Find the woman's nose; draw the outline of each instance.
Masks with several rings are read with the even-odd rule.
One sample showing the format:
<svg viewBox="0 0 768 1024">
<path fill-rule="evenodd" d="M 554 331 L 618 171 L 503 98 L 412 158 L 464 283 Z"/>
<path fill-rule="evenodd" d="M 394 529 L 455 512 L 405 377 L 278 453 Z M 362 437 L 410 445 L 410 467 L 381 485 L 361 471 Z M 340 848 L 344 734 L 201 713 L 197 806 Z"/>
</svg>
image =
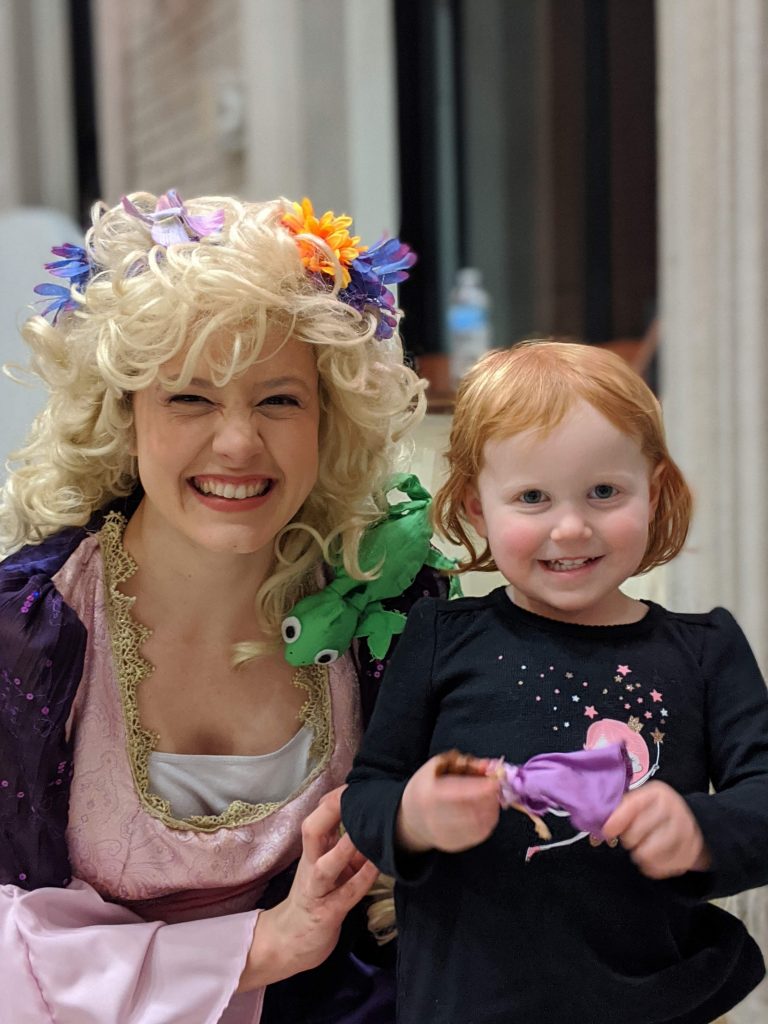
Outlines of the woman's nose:
<svg viewBox="0 0 768 1024">
<path fill-rule="evenodd" d="M 557 541 L 584 540 L 589 539 L 592 535 L 592 531 L 584 517 L 574 510 L 567 510 L 562 513 L 550 534 L 552 540 Z"/>
<path fill-rule="evenodd" d="M 235 461 L 242 461 L 263 450 L 264 445 L 260 430 L 259 418 L 251 409 L 223 414 L 218 424 L 213 441 L 213 449 L 216 454 L 224 458 Z"/>
</svg>

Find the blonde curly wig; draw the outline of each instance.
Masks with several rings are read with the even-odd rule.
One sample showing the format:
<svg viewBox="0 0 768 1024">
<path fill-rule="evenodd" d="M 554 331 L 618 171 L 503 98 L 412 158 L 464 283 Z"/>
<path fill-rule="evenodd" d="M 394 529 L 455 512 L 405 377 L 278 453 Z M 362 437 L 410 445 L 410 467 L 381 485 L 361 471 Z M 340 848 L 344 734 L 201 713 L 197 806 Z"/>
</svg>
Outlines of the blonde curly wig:
<svg viewBox="0 0 768 1024">
<path fill-rule="evenodd" d="M 76 307 L 52 323 L 34 314 L 21 329 L 31 351 L 30 371 L 43 381 L 49 396 L 23 447 L 11 456 L 0 503 L 0 551 L 7 553 L 26 543 L 36 543 L 64 527 L 84 525 L 96 509 L 134 489 L 138 483 L 130 394 L 163 379 L 163 363 L 183 353 L 183 371 L 171 387 L 186 387 L 198 359 L 206 353 L 216 384 L 224 384 L 258 360 L 268 334 L 276 331 L 315 346 L 320 383 L 320 466 L 317 484 L 295 518 L 275 539 L 275 570 L 261 588 L 256 606 L 262 630 L 277 639 L 281 619 L 298 597 L 314 586 L 314 568 L 321 557 L 341 558 L 350 574 L 361 576 L 356 552 L 362 530 L 381 513 L 384 484 L 401 455 L 404 435 L 424 416 L 424 383 L 404 363 L 399 333 L 384 341 L 374 338 L 378 320 L 338 300 L 340 273 L 324 287 L 306 273 L 295 238 L 280 222 L 292 205 L 285 198 L 265 203 L 245 203 L 229 197 L 211 196 L 189 201 L 186 206 L 194 216 L 224 210 L 222 231 L 186 244 L 154 245 L 146 224 L 122 208 L 95 204 L 85 246 L 95 272 L 81 292 L 72 291 Z M 157 199 L 146 192 L 128 197 L 142 211 L 153 212 Z M 208 344 L 224 332 L 232 339 L 227 351 Z"/>
</svg>

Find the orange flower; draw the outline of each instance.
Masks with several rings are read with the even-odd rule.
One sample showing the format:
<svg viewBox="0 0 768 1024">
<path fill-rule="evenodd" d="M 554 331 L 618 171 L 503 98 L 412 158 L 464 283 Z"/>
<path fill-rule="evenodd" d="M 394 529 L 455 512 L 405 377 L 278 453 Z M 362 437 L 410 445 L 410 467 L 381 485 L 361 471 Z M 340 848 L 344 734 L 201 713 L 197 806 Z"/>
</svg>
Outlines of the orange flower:
<svg viewBox="0 0 768 1024">
<path fill-rule="evenodd" d="M 301 203 L 292 203 L 293 211 L 283 215 L 282 223 L 294 235 L 309 235 L 321 239 L 333 253 L 341 267 L 344 287 L 349 284 L 350 278 L 348 267 L 368 247 L 359 245 L 360 237 L 350 235 L 348 229 L 352 223 L 352 218 L 346 215 L 336 216 L 329 210 L 318 219 L 315 215 L 311 201 L 305 197 Z M 297 243 L 303 264 L 309 272 L 320 272 L 335 278 L 335 267 L 324 251 L 307 238 L 297 238 Z"/>
</svg>

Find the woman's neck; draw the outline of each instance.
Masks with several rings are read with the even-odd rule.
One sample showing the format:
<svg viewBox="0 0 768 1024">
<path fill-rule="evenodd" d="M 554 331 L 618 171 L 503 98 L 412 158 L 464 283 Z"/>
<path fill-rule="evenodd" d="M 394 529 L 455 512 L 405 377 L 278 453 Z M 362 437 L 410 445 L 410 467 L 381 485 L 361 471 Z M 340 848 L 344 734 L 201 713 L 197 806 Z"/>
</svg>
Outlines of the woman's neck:
<svg viewBox="0 0 768 1024">
<path fill-rule="evenodd" d="M 137 598 L 137 616 L 151 626 L 159 620 L 183 622 L 185 633 L 198 628 L 208 636 L 217 634 L 231 641 L 254 638 L 254 607 L 256 594 L 271 568 L 273 560 L 272 552 L 259 551 L 247 554 L 212 551 L 192 542 L 176 531 L 159 530 L 148 524 L 140 506 L 127 525 L 123 538 L 124 548 L 138 566 L 138 571 L 123 587 L 124 592 Z"/>
</svg>

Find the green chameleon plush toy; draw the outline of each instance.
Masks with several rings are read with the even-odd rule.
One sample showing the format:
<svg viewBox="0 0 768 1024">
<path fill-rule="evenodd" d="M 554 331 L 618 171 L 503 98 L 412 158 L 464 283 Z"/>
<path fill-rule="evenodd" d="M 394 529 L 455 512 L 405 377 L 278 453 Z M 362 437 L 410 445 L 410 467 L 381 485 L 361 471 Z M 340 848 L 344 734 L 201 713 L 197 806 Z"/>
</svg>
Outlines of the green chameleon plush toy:
<svg viewBox="0 0 768 1024">
<path fill-rule="evenodd" d="M 380 566 L 377 578 L 367 581 L 352 579 L 341 566 L 336 566 L 334 578 L 323 590 L 299 601 L 282 623 L 285 659 L 292 665 L 329 664 L 345 652 L 356 637 L 366 637 L 371 654 L 378 659 L 385 656 L 393 636 L 402 632 L 405 624 L 405 614 L 385 609 L 381 600 L 399 596 L 413 581 L 424 564 L 437 568 L 454 568 L 456 563 L 431 546 L 432 529 L 429 518 L 430 495 L 415 475 L 399 474 L 388 481 L 387 492 L 398 489 L 408 500 L 389 505 L 384 517 L 372 524 L 364 534 L 359 547 L 359 564 L 365 572 Z M 451 577 L 450 597 L 461 593 L 457 577 Z"/>
</svg>

